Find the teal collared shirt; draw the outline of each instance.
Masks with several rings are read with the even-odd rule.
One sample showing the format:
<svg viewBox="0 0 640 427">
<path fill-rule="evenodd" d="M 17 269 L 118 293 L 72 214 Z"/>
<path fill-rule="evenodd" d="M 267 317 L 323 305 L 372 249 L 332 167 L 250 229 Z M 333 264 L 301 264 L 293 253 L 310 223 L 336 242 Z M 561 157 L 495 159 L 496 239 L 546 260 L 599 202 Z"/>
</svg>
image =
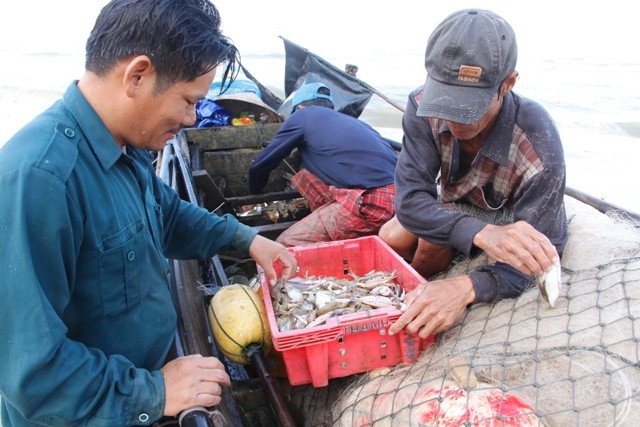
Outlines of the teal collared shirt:
<svg viewBox="0 0 640 427">
<path fill-rule="evenodd" d="M 0 338 L 0 387 L 3 427 L 13 426 L 86 424 L 98 427 L 149 423 L 162 416 L 165 400 L 164 380 L 160 371 L 174 338 L 176 318 L 169 287 L 167 258 L 188 259 L 210 257 L 226 247 L 246 252 L 256 232 L 229 216 L 219 217 L 182 200 L 154 174 L 149 153 L 130 148 L 124 153 L 73 82 L 59 101 L 18 132 L 0 151 Z"/>
</svg>

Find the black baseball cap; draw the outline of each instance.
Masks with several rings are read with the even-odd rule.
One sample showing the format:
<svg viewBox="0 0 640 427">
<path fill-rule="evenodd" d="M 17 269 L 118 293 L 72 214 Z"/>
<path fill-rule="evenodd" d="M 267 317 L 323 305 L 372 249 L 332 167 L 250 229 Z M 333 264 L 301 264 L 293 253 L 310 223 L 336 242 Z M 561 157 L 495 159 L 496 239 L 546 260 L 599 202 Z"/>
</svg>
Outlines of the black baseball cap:
<svg viewBox="0 0 640 427">
<path fill-rule="evenodd" d="M 485 113 L 503 81 L 514 71 L 517 59 L 517 45 L 514 31 L 506 21 L 492 11 L 476 9 L 464 9 L 449 15 L 433 32 L 429 38 L 425 56 L 425 66 L 428 75 L 424 88 L 423 95 L 417 111 L 418 116 L 434 117 L 463 124 L 471 124 L 477 122 Z"/>
</svg>

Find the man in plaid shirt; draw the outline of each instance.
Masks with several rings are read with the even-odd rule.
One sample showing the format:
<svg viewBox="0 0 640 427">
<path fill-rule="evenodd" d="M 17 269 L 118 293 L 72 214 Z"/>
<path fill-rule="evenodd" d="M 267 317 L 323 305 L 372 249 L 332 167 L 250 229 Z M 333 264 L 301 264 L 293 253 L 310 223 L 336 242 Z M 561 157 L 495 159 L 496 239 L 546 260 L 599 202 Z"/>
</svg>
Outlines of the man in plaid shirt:
<svg viewBox="0 0 640 427">
<path fill-rule="evenodd" d="M 393 334 L 404 328 L 423 337 L 448 329 L 460 318 L 468 304 L 515 297 L 535 285 L 536 277 L 558 262 L 567 239 L 567 223 L 563 200 L 566 174 L 563 151 L 559 135 L 551 118 L 539 104 L 511 92 L 519 75 L 515 68 L 517 56 L 515 33 L 506 21 L 490 11 L 469 9 L 456 12 L 444 20 L 430 36 L 424 62 L 428 73 L 426 84 L 412 92 L 403 119 L 404 139 L 396 170 L 396 216 L 381 228 L 380 236 L 426 278 L 445 270 L 458 252 L 472 257 L 484 250 L 496 263 L 478 266 L 463 276 L 424 283 L 407 295 L 407 310 L 389 330 Z"/>
</svg>

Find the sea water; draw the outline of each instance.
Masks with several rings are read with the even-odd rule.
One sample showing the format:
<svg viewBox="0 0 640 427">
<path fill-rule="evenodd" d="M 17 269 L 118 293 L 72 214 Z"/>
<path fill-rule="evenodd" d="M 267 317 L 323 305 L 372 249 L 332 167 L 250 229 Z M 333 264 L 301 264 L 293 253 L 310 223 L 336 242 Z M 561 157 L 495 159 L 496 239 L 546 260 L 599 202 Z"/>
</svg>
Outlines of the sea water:
<svg viewBox="0 0 640 427">
<path fill-rule="evenodd" d="M 518 69 L 520 77 L 513 91 L 542 103 L 556 121 L 563 141 L 567 165 L 567 185 L 635 212 L 640 212 L 640 197 L 637 193 L 640 147 L 640 52 L 636 45 L 640 32 L 632 4 L 623 0 L 611 0 L 607 2 L 563 1 L 520 2 L 492 0 L 434 2 L 407 0 L 376 2 L 353 0 L 326 0 L 321 3 L 302 0 L 278 0 L 270 2 L 251 0 L 213 0 L 221 12 L 223 32 L 239 47 L 244 65 L 259 80 L 284 99 L 284 48 L 280 35 L 306 48 L 340 68 L 349 63 L 359 66 L 358 77 L 374 88 L 379 95 L 374 95 L 361 118 L 371 123 L 386 136 L 401 141 L 401 119 L 408 93 L 425 81 L 424 52 L 429 34 L 448 14 L 462 8 L 477 7 L 493 10 L 508 20 L 516 32 L 519 49 Z M 84 61 L 84 43 L 105 0 L 36 0 L 27 2 L 2 2 L 0 12 L 4 19 L 0 34 L 0 145 L 35 115 L 59 97 L 71 81 L 82 76 Z"/>
</svg>

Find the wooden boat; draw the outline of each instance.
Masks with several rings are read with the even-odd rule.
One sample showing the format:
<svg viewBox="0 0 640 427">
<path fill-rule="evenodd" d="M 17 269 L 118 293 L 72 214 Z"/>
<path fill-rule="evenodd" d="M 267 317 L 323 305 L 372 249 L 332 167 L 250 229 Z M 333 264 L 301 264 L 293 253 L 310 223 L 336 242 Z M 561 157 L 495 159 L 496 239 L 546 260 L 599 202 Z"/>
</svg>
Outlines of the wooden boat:
<svg viewBox="0 0 640 427">
<path fill-rule="evenodd" d="M 248 192 L 247 173 L 251 161 L 277 132 L 281 124 L 276 122 L 264 122 L 249 126 L 235 126 L 183 129 L 158 156 L 157 170 L 160 177 L 172 186 L 183 199 L 221 215 L 230 214 L 273 240 L 285 229 L 309 212 L 303 209 L 275 222 L 262 212 L 241 215 L 239 207 L 289 202 L 298 198 L 298 194 L 288 188 L 288 179 L 298 167 L 299 161 L 296 151 L 271 176 L 263 194 L 253 195 Z M 217 290 L 233 281 L 251 278 L 257 274 L 255 264 L 243 255 L 232 253 L 223 253 L 207 260 L 170 260 L 172 290 L 179 321 L 176 341 L 179 355 L 198 354 L 217 357 L 225 361 L 233 381 L 232 386 L 223 391 L 223 401 L 213 412 L 197 409 L 184 413 L 181 426 L 270 426 L 302 424 L 283 398 L 276 379 L 265 373 L 270 367 L 238 365 L 223 358 L 207 322 L 206 310 L 210 299 Z M 331 78 L 347 79 L 370 93 L 378 93 L 355 78 L 325 63 L 305 50 L 285 40 L 285 45 L 297 59 L 297 67 L 309 69 L 308 61 L 300 59 L 311 55 L 313 61 L 331 70 Z M 640 221 L 640 216 L 573 189 L 568 189 L 566 194 L 603 212 L 615 212 L 631 221 Z M 265 88 L 261 87 L 276 108 L 279 100 Z M 354 108 L 352 104 L 345 102 L 344 109 Z M 357 109 L 363 107 L 360 97 Z"/>
</svg>

